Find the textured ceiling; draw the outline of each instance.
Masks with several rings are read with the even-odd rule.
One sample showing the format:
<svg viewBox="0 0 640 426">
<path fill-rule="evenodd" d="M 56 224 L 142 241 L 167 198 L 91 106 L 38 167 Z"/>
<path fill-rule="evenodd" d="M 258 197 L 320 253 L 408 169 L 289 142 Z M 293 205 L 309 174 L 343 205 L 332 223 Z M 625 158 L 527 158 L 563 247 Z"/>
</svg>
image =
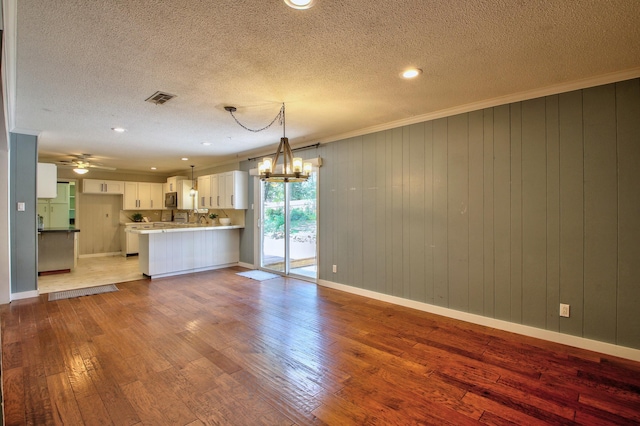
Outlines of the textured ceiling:
<svg viewBox="0 0 640 426">
<path fill-rule="evenodd" d="M 155 165 L 160 173 L 189 168 L 179 157 L 190 157 L 189 163 L 201 168 L 237 158 L 246 159 L 249 153 L 276 145 L 283 129 L 275 126 L 261 133 L 250 133 L 236 124 L 223 107 L 230 104 L 238 108 L 237 117 L 249 127 L 262 127 L 275 117 L 282 102 L 286 103 L 287 120 L 286 133 L 295 146 L 332 140 L 340 135 L 449 108 L 600 75 L 640 67 L 640 1 L 632 0 L 554 1 L 545 0 L 439 1 L 415 0 L 317 0 L 313 8 L 301 11 L 288 8 L 282 0 L 170 0 L 19 0 L 17 10 L 17 33 L 15 129 L 38 133 L 41 158 L 92 152 L 103 164 L 129 170 L 146 170 Z M 143 101 L 159 89 L 178 96 L 160 107 Z M 419 78 L 410 81 L 399 79 L 399 72 L 412 65 L 425 70 Z M 109 130 L 117 125 L 129 130 L 121 135 Z"/>
</svg>

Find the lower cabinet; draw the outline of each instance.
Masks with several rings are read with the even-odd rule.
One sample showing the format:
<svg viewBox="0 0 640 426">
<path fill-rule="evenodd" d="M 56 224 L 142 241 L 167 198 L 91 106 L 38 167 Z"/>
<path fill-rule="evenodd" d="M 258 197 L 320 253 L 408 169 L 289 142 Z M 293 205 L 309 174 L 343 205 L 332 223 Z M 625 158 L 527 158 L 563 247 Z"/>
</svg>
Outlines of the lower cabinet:
<svg viewBox="0 0 640 426">
<path fill-rule="evenodd" d="M 144 229 L 152 229 L 154 225 L 150 224 L 135 224 L 133 225 L 121 225 L 121 251 L 123 256 L 135 255 L 139 253 L 139 234 L 130 232 L 131 230 Z"/>
</svg>

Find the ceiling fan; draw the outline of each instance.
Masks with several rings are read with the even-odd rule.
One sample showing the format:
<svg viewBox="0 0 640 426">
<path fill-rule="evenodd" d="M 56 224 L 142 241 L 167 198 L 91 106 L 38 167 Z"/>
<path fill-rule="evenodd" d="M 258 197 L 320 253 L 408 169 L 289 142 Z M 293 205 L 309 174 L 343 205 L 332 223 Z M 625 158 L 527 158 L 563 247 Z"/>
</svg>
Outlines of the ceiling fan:
<svg viewBox="0 0 640 426">
<path fill-rule="evenodd" d="M 107 170 L 116 170 L 116 168 L 104 166 L 100 163 L 96 163 L 88 161 L 94 156 L 90 154 L 79 154 L 75 155 L 71 155 L 72 159 L 66 160 L 61 160 L 56 162 L 56 164 L 62 167 L 72 167 L 74 172 L 78 174 L 84 174 L 88 172 L 90 168 L 93 168 Z"/>
</svg>

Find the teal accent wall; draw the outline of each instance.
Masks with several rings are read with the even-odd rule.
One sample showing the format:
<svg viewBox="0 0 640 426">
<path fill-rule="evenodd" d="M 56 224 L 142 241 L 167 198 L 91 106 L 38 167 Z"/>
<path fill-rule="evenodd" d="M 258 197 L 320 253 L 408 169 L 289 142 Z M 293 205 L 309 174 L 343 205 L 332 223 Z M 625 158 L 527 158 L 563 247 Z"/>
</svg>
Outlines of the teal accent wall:
<svg viewBox="0 0 640 426">
<path fill-rule="evenodd" d="M 254 203 L 254 185 L 256 184 L 254 176 L 249 175 L 248 184 L 248 191 L 249 209 L 246 210 L 245 215 L 245 228 L 239 230 L 240 232 L 240 261 L 252 265 L 257 262 L 254 262 L 254 244 L 253 246 L 254 230 L 255 216 L 256 210 L 252 206 Z M 249 172 L 250 169 L 256 167 L 255 162 L 245 161 L 239 164 L 239 170 Z"/>
<path fill-rule="evenodd" d="M 640 174 L 640 79 L 627 81 L 509 104 L 329 143 L 317 149 L 324 163 L 320 170 L 319 197 L 319 275 L 321 279 L 484 316 L 624 346 L 640 349 Z M 571 318 L 559 318 L 559 303 L 571 304 Z M 246 234 L 242 244 L 254 244 Z"/>
<path fill-rule="evenodd" d="M 37 233 L 36 220 L 37 210 L 36 187 L 37 165 L 37 138 L 33 136 L 10 133 L 10 178 L 9 197 L 11 244 L 11 294 L 37 290 Z M 17 211 L 17 202 L 25 202 L 26 211 Z"/>
</svg>

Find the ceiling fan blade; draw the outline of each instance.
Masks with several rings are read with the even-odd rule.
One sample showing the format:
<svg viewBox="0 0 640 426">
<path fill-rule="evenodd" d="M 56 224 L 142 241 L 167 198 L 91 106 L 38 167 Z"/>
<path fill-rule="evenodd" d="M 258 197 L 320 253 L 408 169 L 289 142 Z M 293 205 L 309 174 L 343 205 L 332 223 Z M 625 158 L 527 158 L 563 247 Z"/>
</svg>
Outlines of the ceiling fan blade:
<svg viewBox="0 0 640 426">
<path fill-rule="evenodd" d="M 58 166 L 63 167 L 85 169 L 91 168 L 107 170 L 118 170 L 113 167 L 105 166 L 101 163 L 90 162 L 88 158 L 92 158 L 92 154 L 72 154 L 70 159 L 64 159 L 56 160 L 55 162 Z"/>
<path fill-rule="evenodd" d="M 100 169 L 109 170 L 116 170 L 116 168 L 105 166 L 95 164 L 91 164 L 85 163 L 85 167 Z"/>
</svg>

